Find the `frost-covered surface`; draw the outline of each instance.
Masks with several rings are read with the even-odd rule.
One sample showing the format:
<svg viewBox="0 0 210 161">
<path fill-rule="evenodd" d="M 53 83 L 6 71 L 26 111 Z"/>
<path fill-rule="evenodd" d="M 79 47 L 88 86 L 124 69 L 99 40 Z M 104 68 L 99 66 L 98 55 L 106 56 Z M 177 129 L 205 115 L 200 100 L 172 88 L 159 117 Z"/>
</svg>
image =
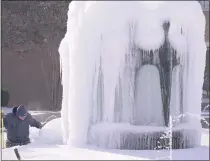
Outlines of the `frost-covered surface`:
<svg viewBox="0 0 210 161">
<path fill-rule="evenodd" d="M 116 129 L 118 131 L 128 132 L 131 131 L 135 133 L 144 132 L 151 132 L 162 131 L 162 132 L 166 131 L 166 127 L 149 126 L 139 126 L 131 125 L 127 123 L 128 124 L 119 124 L 109 123 L 111 124 L 107 123 L 100 123 L 102 124 L 97 124 L 92 126 L 93 130 L 100 131 L 101 133 L 110 131 L 114 131 Z M 181 124 L 181 125 L 174 127 L 172 127 L 172 130 L 177 130 L 188 129 L 192 129 L 191 127 L 187 127 L 188 124 Z"/>
<path fill-rule="evenodd" d="M 187 123 L 186 127 L 194 129 L 199 132 L 201 128 L 200 121 L 200 109 L 201 101 L 206 49 L 204 37 L 205 23 L 205 19 L 200 4 L 196 1 L 175 1 L 171 2 L 163 1 L 100 1 L 96 2 L 88 1 L 72 1 L 69 7 L 67 26 L 67 32 L 61 43 L 59 50 L 61 56 L 62 72 L 62 81 L 64 89 L 62 107 L 63 130 L 64 142 L 72 146 L 80 146 L 88 142 L 88 132 L 92 125 L 100 123 L 114 123 L 118 122 L 141 126 L 157 126 L 162 127 L 167 124 L 166 120 L 169 118 L 160 96 L 170 97 L 171 102 L 170 107 L 172 116 L 178 116 L 182 114 L 188 114 L 187 118 L 183 120 L 178 120 L 173 124 L 176 126 L 183 122 Z M 168 62 L 173 65 L 173 69 L 169 66 L 169 76 L 162 70 L 161 61 L 169 54 Z M 171 85 L 169 90 L 166 88 L 164 83 L 160 86 L 161 82 L 167 81 L 168 78 Z M 197 145 L 201 142 L 198 134 L 192 141 Z M 173 64 L 171 55 L 175 55 L 177 63 Z M 153 64 L 156 68 L 146 65 L 142 67 L 144 62 Z M 169 22 L 169 30 L 167 30 L 167 25 L 163 26 L 163 22 Z M 150 63 L 151 52 L 154 60 Z"/>
<path fill-rule="evenodd" d="M 165 159 L 169 160 L 169 151 L 163 150 L 157 151 L 159 150 L 146 150 L 142 151 L 122 150 L 109 150 L 92 146 L 85 146 L 81 148 L 70 148 L 66 145 L 62 145 L 57 142 L 62 139 L 61 132 L 61 127 L 58 127 L 61 123 L 60 119 L 56 119 L 50 122 L 42 129 L 44 134 L 40 135 L 39 129 L 31 128 L 30 131 L 30 136 L 33 142 L 27 146 L 17 147 L 22 158 L 22 160 L 82 160 L 102 160 L 100 159 L 109 160 L 140 160 L 152 160 L 157 159 L 161 160 Z M 202 135 L 201 146 L 196 148 L 180 150 L 172 150 L 172 159 L 175 160 L 209 160 L 209 130 L 203 128 Z M 1 154 L 2 156 L 2 160 L 17 160 L 13 150 L 15 148 L 10 148 L 6 149 L 3 149 Z M 48 128 L 52 132 L 56 133 L 57 135 L 51 133 L 52 137 L 44 137 L 50 133 L 48 133 Z"/>
<path fill-rule="evenodd" d="M 174 148 L 178 148 L 176 147 L 183 148 L 188 148 L 200 145 L 200 141 L 199 143 L 195 143 L 193 138 L 196 137 L 200 137 L 200 132 L 198 132 L 187 126 L 189 124 L 182 124 L 178 126 L 170 128 L 153 126 L 136 126 L 128 124 L 121 124 L 109 123 L 111 124 L 106 123 L 103 123 L 99 124 L 93 125 L 89 131 L 88 139 L 90 144 L 94 144 L 100 147 L 108 148 L 112 149 L 116 149 L 146 150 L 150 149 L 152 150 L 160 148 L 164 146 L 164 147 L 169 149 L 169 145 L 164 143 L 163 144 L 163 139 L 169 139 L 170 135 L 169 132 L 173 130 L 173 137 L 171 140 L 174 142 L 172 146 Z M 179 139 L 181 140 L 182 146 L 179 143 Z"/>
<path fill-rule="evenodd" d="M 68 61 L 69 57 L 68 50 L 68 44 L 64 41 L 67 39 L 63 39 L 61 42 L 59 49 L 60 57 L 60 64 L 62 64 L 61 68 L 62 78 L 63 93 L 65 93 L 65 95 L 63 95 L 62 106 L 63 107 L 65 107 L 68 103 L 68 84 L 69 86 L 68 82 L 69 78 L 68 79 L 69 73 L 69 66 Z M 63 133 L 63 142 L 66 143 L 67 143 L 68 135 L 68 108 L 62 108 L 61 111 L 62 123 L 61 125 Z"/>
</svg>

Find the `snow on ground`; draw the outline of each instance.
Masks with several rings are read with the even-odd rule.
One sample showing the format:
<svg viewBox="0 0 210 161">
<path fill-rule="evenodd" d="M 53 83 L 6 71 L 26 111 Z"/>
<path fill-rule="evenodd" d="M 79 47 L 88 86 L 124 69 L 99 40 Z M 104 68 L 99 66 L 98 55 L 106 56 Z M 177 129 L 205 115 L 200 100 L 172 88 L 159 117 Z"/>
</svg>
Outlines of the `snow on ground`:
<svg viewBox="0 0 210 161">
<path fill-rule="evenodd" d="M 161 150 L 144 150 L 140 151 L 136 150 L 137 151 L 131 150 L 114 150 L 98 148 L 94 146 L 88 146 L 81 148 L 71 148 L 66 145 L 62 145 L 61 126 L 60 127 L 61 122 L 60 118 L 53 120 L 46 124 L 44 128 L 40 130 L 35 128 L 31 128 L 30 131 L 31 131 L 30 135 L 32 143 L 26 146 L 17 147 L 22 158 L 22 159 L 27 160 L 68 160 L 72 159 L 75 160 L 86 160 L 84 159 L 93 160 L 103 159 L 106 160 L 151 160 L 155 159 L 160 160 L 168 160 L 170 155 L 169 151 Z M 202 133 L 202 137 L 201 146 L 196 148 L 191 149 L 187 149 L 173 150 L 172 153 L 172 159 L 175 160 L 191 160 L 189 159 L 196 160 L 200 159 L 203 160 L 209 160 L 209 129 L 203 129 Z M 2 149 L 2 160 L 17 160 L 13 150 L 15 148 Z"/>
<path fill-rule="evenodd" d="M 55 114 L 58 112 L 48 111 L 30 111 L 29 110 L 30 114 L 35 115 L 45 114 L 48 113 Z M 0 108 L 4 111 L 4 115 L 5 114 L 12 112 L 12 107 L 2 107 Z"/>
<path fill-rule="evenodd" d="M 12 112 L 12 109 L 14 108 L 10 107 L 2 107 L 0 108 L 4 111 L 4 115 L 5 114 Z M 49 111 L 30 111 L 29 110 L 30 114 L 35 115 L 45 114 L 45 113 Z"/>
<path fill-rule="evenodd" d="M 10 107 L 1 107 L 1 111 L 2 109 L 5 115 L 6 114 L 12 112 L 12 108 Z"/>
</svg>

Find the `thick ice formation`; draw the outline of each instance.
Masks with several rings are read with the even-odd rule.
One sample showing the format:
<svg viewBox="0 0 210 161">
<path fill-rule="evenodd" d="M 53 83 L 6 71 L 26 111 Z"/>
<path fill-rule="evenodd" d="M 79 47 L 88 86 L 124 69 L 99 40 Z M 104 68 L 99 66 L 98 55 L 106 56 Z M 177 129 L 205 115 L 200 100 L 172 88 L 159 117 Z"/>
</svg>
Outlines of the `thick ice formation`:
<svg viewBox="0 0 210 161">
<path fill-rule="evenodd" d="M 200 4 L 196 1 L 176 1 L 169 2 L 153 1 L 149 2 L 139 1 L 72 1 L 69 8 L 66 34 L 60 45 L 59 51 L 61 56 L 63 92 L 62 113 L 62 122 L 64 142 L 74 146 L 89 143 L 111 148 L 121 148 L 126 144 L 127 148 L 137 148 L 133 145 L 139 137 L 141 143 L 147 135 L 147 140 L 156 139 L 162 136 L 161 132 L 167 130 L 163 127 L 169 127 L 169 116 L 172 115 L 175 119 L 172 130 L 182 129 L 181 134 L 187 147 L 195 146 L 200 143 L 199 130 L 201 128 L 200 121 L 200 110 L 205 60 L 205 54 L 206 48 L 204 39 L 205 19 Z M 187 114 L 187 117 L 182 117 L 178 119 L 183 114 Z M 150 129 L 156 129 L 156 134 Z"/>
<path fill-rule="evenodd" d="M 67 39 L 63 39 L 61 42 L 59 49 L 60 57 L 61 70 L 60 70 L 62 74 L 61 76 L 62 76 L 63 94 L 62 107 L 65 107 L 68 103 L 68 89 L 69 83 L 68 85 L 69 77 L 69 66 L 68 61 L 69 57 L 68 44 L 64 41 Z M 68 108 L 62 108 L 61 113 L 62 121 L 61 128 L 62 126 L 63 136 L 63 140 L 66 144 L 67 142 L 69 132 L 68 129 L 68 115 L 67 117 L 68 112 Z"/>
</svg>

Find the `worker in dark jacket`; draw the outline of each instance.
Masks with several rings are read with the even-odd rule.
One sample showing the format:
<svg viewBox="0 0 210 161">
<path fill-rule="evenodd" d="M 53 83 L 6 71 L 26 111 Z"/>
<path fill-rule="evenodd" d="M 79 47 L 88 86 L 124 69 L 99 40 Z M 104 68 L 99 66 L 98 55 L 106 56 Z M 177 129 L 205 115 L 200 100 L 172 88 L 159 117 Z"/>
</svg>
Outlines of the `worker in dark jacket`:
<svg viewBox="0 0 210 161">
<path fill-rule="evenodd" d="M 15 146 L 17 146 L 26 145 L 30 143 L 29 132 L 29 126 L 34 127 L 41 129 L 42 128 L 42 124 L 34 119 L 28 112 L 25 106 L 23 105 L 22 105 L 18 107 L 14 107 L 11 113 L 6 114 L 4 117 L 4 126 L 7 131 L 6 149 L 7 148 Z"/>
</svg>

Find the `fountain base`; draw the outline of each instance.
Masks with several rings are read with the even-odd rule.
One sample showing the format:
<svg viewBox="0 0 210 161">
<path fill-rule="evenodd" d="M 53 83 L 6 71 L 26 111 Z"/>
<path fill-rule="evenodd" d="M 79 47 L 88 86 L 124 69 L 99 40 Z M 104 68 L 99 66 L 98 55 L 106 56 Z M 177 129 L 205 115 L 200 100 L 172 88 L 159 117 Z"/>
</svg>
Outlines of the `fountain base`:
<svg viewBox="0 0 210 161">
<path fill-rule="evenodd" d="M 90 129 L 88 136 L 88 143 L 100 147 L 112 149 L 143 150 L 167 149 L 171 148 L 170 147 L 170 140 L 168 135 L 167 137 L 167 128 L 163 127 L 151 126 L 136 126 L 128 124 L 115 124 L 101 123 L 99 124 L 93 125 Z M 181 127 L 172 128 L 172 149 L 181 149 L 192 148 L 198 145 L 198 140 L 195 140 L 195 135 L 199 135 L 199 133 L 196 129 L 184 128 L 186 125 L 179 126 Z"/>
</svg>

